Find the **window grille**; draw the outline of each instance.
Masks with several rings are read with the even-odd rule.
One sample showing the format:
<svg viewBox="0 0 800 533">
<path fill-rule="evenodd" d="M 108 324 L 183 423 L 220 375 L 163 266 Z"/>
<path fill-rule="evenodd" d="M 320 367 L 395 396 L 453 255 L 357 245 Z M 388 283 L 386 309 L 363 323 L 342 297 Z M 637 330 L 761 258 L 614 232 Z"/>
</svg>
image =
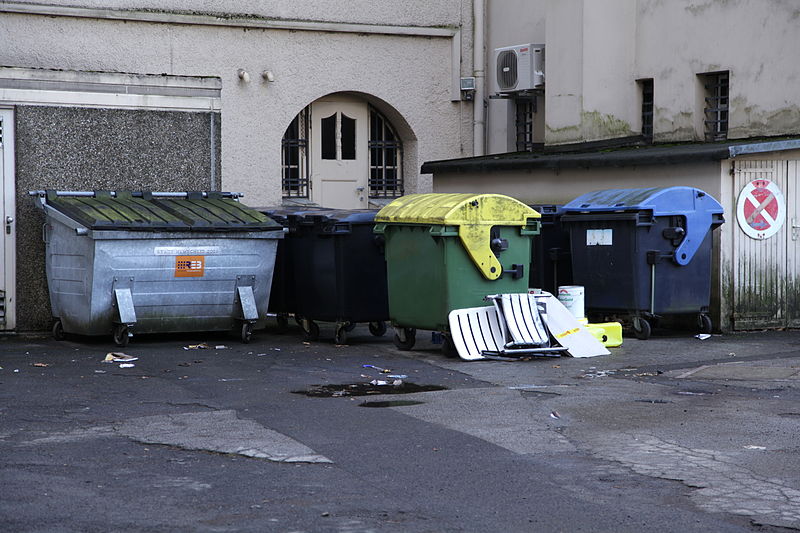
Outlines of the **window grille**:
<svg viewBox="0 0 800 533">
<path fill-rule="evenodd" d="M 369 198 L 390 198 L 402 196 L 404 192 L 402 165 L 402 144 L 388 120 L 374 109 L 370 108 L 369 149 L 370 164 L 369 187 Z"/>
<path fill-rule="evenodd" d="M 282 139 L 282 189 L 284 198 L 309 198 L 309 191 L 308 158 L 309 108 L 305 108 L 291 122 Z"/>
<path fill-rule="evenodd" d="M 701 79 L 705 88 L 704 111 L 705 139 L 708 141 L 717 141 L 727 139 L 729 116 L 729 71 L 716 73 L 704 74 Z"/>
<path fill-rule="evenodd" d="M 653 79 L 644 79 L 639 81 L 642 99 L 641 116 L 642 123 L 641 134 L 645 142 L 652 143 L 653 141 L 654 107 L 654 86 Z"/>
<path fill-rule="evenodd" d="M 536 112 L 535 97 L 519 97 L 514 100 L 515 106 L 516 151 L 532 152 L 534 148 L 533 134 L 534 124 L 534 113 Z"/>
</svg>

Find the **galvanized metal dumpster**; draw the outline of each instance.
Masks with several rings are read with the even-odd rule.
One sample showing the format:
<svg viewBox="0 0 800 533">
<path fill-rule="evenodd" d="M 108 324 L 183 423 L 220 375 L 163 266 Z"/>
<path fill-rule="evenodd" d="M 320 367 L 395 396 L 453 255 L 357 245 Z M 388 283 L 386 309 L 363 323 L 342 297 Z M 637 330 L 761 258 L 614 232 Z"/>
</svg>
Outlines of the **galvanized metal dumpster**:
<svg viewBox="0 0 800 533">
<path fill-rule="evenodd" d="M 396 331 L 394 341 L 397 347 L 404 350 L 413 348 L 417 329 L 445 332 L 443 348 L 447 355 L 450 347 L 448 315 L 450 311 L 486 305 L 484 298 L 490 294 L 526 293 L 528 288 L 532 236 L 539 234 L 539 212 L 512 198 L 496 194 L 409 194 L 396 200 L 383 208 L 375 218 L 375 232 L 384 235 L 388 282 L 389 314 Z"/>
<path fill-rule="evenodd" d="M 650 337 L 652 327 L 662 315 L 697 313 L 698 328 L 705 333 L 711 333 L 712 323 L 708 315 L 711 289 L 711 231 L 724 222 L 722 206 L 712 197 L 699 188 L 677 187 L 603 190 L 582 195 L 565 205 L 561 221 L 570 232 L 574 284 L 585 286 L 585 308 L 591 312 L 625 312 L 631 316 L 635 335 L 641 340 Z"/>
<path fill-rule="evenodd" d="M 43 233 L 46 246 L 46 270 L 54 322 L 53 335 L 62 339 L 65 332 L 86 335 L 112 334 L 116 344 L 125 345 L 133 333 L 185 332 L 235 330 L 244 342 L 249 342 L 253 329 L 262 325 L 267 312 L 277 241 L 283 237 L 283 228 L 264 215 L 239 203 L 237 193 L 205 192 L 166 193 L 120 191 L 64 192 L 51 190 L 30 192 L 47 215 Z"/>
</svg>

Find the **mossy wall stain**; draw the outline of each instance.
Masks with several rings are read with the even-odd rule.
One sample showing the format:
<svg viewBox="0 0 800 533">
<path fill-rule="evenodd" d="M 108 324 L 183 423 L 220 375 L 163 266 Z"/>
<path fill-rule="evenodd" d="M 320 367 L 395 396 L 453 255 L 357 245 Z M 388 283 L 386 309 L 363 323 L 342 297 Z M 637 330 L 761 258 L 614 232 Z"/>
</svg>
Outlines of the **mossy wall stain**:
<svg viewBox="0 0 800 533">
<path fill-rule="evenodd" d="M 636 135 L 629 123 L 609 114 L 605 114 L 595 111 L 581 112 L 581 120 L 580 125 L 566 126 L 562 128 L 552 128 L 547 125 L 547 143 L 554 144 L 561 143 L 589 141 Z"/>
<path fill-rule="evenodd" d="M 738 97 L 731 100 L 732 120 L 732 125 L 729 131 L 729 138 L 741 138 L 761 136 L 769 136 L 779 134 L 793 134 L 800 133 L 800 106 L 793 104 L 774 110 L 767 111 L 755 105 L 750 105 L 745 98 Z"/>
</svg>

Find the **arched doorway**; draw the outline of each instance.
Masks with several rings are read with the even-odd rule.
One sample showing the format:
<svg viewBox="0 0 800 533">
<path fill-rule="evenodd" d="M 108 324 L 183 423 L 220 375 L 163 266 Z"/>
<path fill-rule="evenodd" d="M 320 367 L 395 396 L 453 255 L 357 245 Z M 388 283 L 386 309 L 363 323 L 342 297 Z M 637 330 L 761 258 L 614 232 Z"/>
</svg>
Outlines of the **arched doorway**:
<svg viewBox="0 0 800 533">
<path fill-rule="evenodd" d="M 315 101 L 300 112 L 292 121 L 286 130 L 282 142 L 282 186 L 284 199 L 305 201 L 326 207 L 353 209 L 374 206 L 404 193 L 402 141 L 391 123 L 381 112 L 364 100 L 349 94 L 333 94 Z"/>
</svg>

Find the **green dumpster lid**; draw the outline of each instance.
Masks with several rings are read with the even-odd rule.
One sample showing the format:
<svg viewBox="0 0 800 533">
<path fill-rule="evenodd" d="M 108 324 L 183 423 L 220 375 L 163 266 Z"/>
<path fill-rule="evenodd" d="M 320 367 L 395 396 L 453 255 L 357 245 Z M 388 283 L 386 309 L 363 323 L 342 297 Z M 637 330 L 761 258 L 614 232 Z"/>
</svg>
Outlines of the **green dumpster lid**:
<svg viewBox="0 0 800 533">
<path fill-rule="evenodd" d="M 102 191 L 62 193 L 50 190 L 45 193 L 46 204 L 91 230 L 168 231 L 264 231 L 280 229 L 280 225 L 265 215 L 240 203 L 230 193 L 212 192 L 190 192 L 175 196 L 171 193 L 162 193 L 122 191 Z"/>
</svg>

